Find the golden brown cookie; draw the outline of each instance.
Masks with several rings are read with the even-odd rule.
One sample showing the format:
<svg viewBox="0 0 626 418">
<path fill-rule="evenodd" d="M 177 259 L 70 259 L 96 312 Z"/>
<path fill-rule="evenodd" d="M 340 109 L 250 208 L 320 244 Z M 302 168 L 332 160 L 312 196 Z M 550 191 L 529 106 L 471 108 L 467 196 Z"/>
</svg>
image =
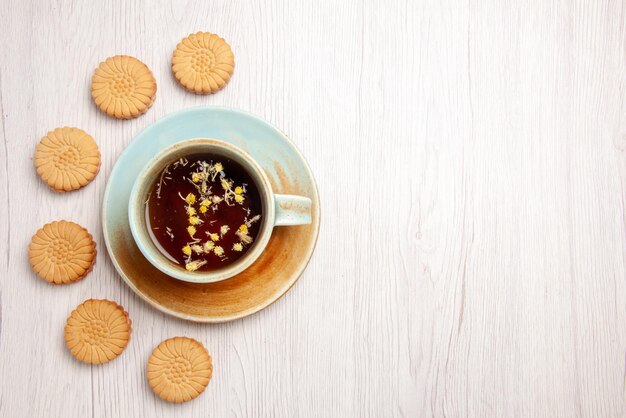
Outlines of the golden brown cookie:
<svg viewBox="0 0 626 418">
<path fill-rule="evenodd" d="M 196 340 L 184 337 L 176 337 L 164 341 L 155 348 L 148 362 L 147 369 L 147 375 L 150 386 L 159 397 L 167 401 L 178 403 L 185 402 L 195 398 L 204 391 L 211 378 L 213 369 L 212 364 L 212 359 L 205 347 Z"/>
<path fill-rule="evenodd" d="M 58 192 L 65 192 L 78 189 L 86 185 L 96 177 L 100 167 L 100 153 L 97 145 L 93 138 L 81 129 L 69 127 L 63 127 L 47 133 L 40 141 L 36 148 L 34 162 L 37 172 L 44 181 L 54 190 Z"/>
<path fill-rule="evenodd" d="M 209 32 L 198 32 L 183 39 L 177 46 L 173 54 L 172 63 L 172 70 L 177 81 L 187 90 L 199 94 L 205 94 L 214 93 L 224 87 L 230 79 L 234 69 L 234 56 L 230 47 L 223 38 Z"/>
<path fill-rule="evenodd" d="M 67 347 L 75 358 L 82 362 L 92 364 L 101 364 L 112 360 L 121 354 L 128 344 L 131 332 L 131 322 L 123 307 L 112 301 L 104 300 L 89 299 L 78 306 L 68 318 L 65 328 L 65 339 Z"/>
<path fill-rule="evenodd" d="M 29 248 L 29 260 L 32 268 L 38 276 L 50 283 L 57 284 L 65 284 L 74 282 L 86 276 L 91 270 L 96 258 L 96 245 L 91 235 L 86 229 L 75 223 L 66 221 L 56 221 L 45 225 L 33 235 Z"/>
<path fill-rule="evenodd" d="M 120 119 L 131 119 L 145 113 L 155 100 L 157 87 L 155 78 L 150 70 L 145 64 L 133 57 L 122 55 L 118 55 L 107 59 L 99 64 L 92 78 L 92 97 L 97 106 L 108 115 Z"/>
</svg>

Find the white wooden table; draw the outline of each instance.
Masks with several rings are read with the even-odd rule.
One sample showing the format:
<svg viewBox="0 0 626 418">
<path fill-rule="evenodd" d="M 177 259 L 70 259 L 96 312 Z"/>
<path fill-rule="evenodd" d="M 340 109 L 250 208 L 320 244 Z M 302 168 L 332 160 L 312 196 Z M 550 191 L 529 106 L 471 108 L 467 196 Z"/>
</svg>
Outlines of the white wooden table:
<svg viewBox="0 0 626 418">
<path fill-rule="evenodd" d="M 613 417 L 625 415 L 626 344 L 626 4 L 621 1 L 362 1 L 301 2 L 297 1 L 51 1 L 3 0 L 0 4 L 0 99 L 2 146 L 0 150 L 0 417 L 295 417 L 574 417 Z M 105 252 L 99 213 L 108 174 L 121 151 L 142 128 L 170 112 L 201 104 L 227 105 L 259 114 L 288 133 L 307 158 L 320 186 L 323 219 L 318 248 L 307 270 L 293 289 L 269 309 L 243 320 L 217 326 L 188 323 L 162 315 L 135 296 L 116 273 Z M 63 345 L 63 327 L 70 310 L 89 297 L 114 299 L 125 306 L 133 319 L 133 340 L 121 357 L 106 365 L 92 368 L 75 362 Z M 99 251 L 96 268 L 83 282 L 55 288 L 40 280 L 28 269 L 27 244 L 38 227 L 57 218 L 77 221 L 95 234 Z M 215 374 L 206 392 L 190 403 L 175 406 L 158 400 L 146 384 L 145 365 L 151 351 L 161 340 L 180 334 L 202 340 L 214 357 Z M 89 187 L 71 194 L 54 194 L 37 177 L 30 158 L 41 135 L 62 125 L 78 126 L 95 136 L 103 154 L 102 171 Z M 158 82 L 157 100 L 147 114 L 133 121 L 116 121 L 100 113 L 90 101 L 90 78 L 99 61 L 116 53 L 137 56 L 153 70 Z M 200 29 L 224 35 L 236 54 L 236 72 L 228 87 L 214 96 L 196 97 L 177 86 L 170 72 L 170 54 L 181 38 Z"/>
</svg>

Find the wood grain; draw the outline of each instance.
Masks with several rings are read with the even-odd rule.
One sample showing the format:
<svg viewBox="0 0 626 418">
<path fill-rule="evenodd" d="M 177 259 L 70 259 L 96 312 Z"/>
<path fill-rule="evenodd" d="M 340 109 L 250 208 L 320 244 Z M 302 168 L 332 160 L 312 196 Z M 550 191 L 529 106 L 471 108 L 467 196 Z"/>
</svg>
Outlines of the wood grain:
<svg viewBox="0 0 626 418">
<path fill-rule="evenodd" d="M 0 156 L 0 417 L 76 416 L 109 417 L 167 416 L 514 417 L 614 417 L 626 415 L 626 5 L 619 1 L 372 1 L 129 1 L 113 0 L 108 2 L 7 0 L 0 2 L 0 101 L 2 146 Z M 301 149 L 316 175 L 322 199 L 322 228 L 317 250 L 305 274 L 285 297 L 263 312 L 243 320 L 216 326 L 188 323 L 165 316 L 145 304 L 124 285 L 108 260 L 101 234 L 100 208 L 107 176 L 118 155 L 140 129 L 169 112 L 204 103 L 232 106 L 256 113 L 283 129 Z M 115 299 L 129 311 L 135 329 L 128 350 L 112 363 L 94 368 L 74 362 L 63 344 L 63 324 L 72 309 L 88 297 Z M 91 230 L 100 249 L 95 269 L 86 280 L 71 286 L 51 287 L 30 272 L 26 256 L 29 239 L 40 226 L 56 218 L 75 221 Z M 202 340 L 214 358 L 214 377 L 204 395 L 186 405 L 171 405 L 159 400 L 146 385 L 145 366 L 152 349 L 164 339 L 180 335 Z M 101 146 L 102 170 L 92 185 L 72 194 L 54 194 L 37 178 L 31 159 L 37 140 L 49 130 L 67 124 L 89 131 Z M 100 61 L 114 54 L 132 54 L 152 68 L 158 83 L 157 99 L 148 113 L 132 121 L 111 120 L 95 108 L 89 97 L 89 78 Z M 214 31 L 229 41 L 237 58 L 234 77 L 224 90 L 213 96 L 194 96 L 177 86 L 170 72 L 170 54 L 181 37 L 199 30 Z"/>
</svg>

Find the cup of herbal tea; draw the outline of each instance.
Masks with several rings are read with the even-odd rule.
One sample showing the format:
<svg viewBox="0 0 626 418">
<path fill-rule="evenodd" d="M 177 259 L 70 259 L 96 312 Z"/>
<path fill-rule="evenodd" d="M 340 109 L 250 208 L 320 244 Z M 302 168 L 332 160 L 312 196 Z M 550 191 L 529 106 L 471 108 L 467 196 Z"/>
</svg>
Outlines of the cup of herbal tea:
<svg viewBox="0 0 626 418">
<path fill-rule="evenodd" d="M 189 282 L 210 283 L 233 277 L 247 268 L 261 255 L 270 239 L 274 226 L 311 224 L 311 199 L 301 196 L 275 194 L 264 170 L 248 153 L 229 143 L 214 139 L 199 138 L 182 141 L 169 147 L 153 158 L 143 169 L 132 188 L 129 203 L 129 223 L 134 240 L 142 253 L 151 264 L 171 277 Z"/>
</svg>

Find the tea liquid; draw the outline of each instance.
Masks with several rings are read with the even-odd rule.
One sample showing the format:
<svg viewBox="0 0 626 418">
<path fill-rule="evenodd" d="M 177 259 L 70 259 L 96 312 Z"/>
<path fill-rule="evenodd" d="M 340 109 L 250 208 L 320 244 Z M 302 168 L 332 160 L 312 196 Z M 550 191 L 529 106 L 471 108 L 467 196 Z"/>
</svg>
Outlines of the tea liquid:
<svg viewBox="0 0 626 418">
<path fill-rule="evenodd" d="M 200 270 L 207 271 L 219 269 L 241 258 L 253 245 L 259 232 L 262 206 L 258 189 L 250 176 L 242 166 L 235 161 L 211 154 L 194 154 L 170 163 L 161 173 L 159 178 L 155 180 L 146 203 L 146 221 L 154 243 L 165 256 L 173 262 L 190 271 Z"/>
</svg>

